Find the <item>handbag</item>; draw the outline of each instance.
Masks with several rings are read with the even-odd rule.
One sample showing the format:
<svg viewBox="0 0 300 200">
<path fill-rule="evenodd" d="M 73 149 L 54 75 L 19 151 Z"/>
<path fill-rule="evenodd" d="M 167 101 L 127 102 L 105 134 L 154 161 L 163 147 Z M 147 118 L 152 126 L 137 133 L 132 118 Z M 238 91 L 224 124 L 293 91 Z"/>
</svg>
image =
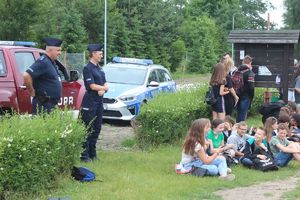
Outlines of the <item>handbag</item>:
<svg viewBox="0 0 300 200">
<path fill-rule="evenodd" d="M 214 94 L 212 86 L 211 88 L 210 86 L 207 92 L 206 91 L 204 102 L 208 104 L 209 105 L 214 105 L 217 101 L 217 99 Z"/>
<path fill-rule="evenodd" d="M 254 162 L 254 167 L 257 169 L 265 172 L 266 171 L 277 170 L 279 169 L 275 163 L 275 161 L 271 155 L 267 152 L 263 150 L 261 150 L 261 154 L 266 156 L 267 158 L 264 160 L 258 159 L 260 158 L 256 158 L 252 161 Z"/>
</svg>

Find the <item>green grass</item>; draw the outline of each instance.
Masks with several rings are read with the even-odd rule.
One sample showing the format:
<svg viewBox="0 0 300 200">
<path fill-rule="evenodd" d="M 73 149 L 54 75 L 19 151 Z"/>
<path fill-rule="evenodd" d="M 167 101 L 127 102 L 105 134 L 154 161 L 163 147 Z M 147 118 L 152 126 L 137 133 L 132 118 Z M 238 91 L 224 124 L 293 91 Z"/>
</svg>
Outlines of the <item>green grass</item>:
<svg viewBox="0 0 300 200">
<path fill-rule="evenodd" d="M 174 72 L 176 73 L 172 73 L 172 76 L 174 80 L 176 80 L 184 78 L 198 78 L 205 77 L 209 76 L 210 78 L 210 73 L 209 75 L 207 74 L 191 73 L 187 72 Z"/>
<path fill-rule="evenodd" d="M 67 197 L 72 200 L 139 200 L 143 199 L 148 200 L 183 200 L 200 199 L 217 200 L 222 199 L 212 193 L 218 190 L 252 185 L 259 182 L 263 182 L 273 180 L 281 180 L 294 175 L 299 169 L 300 164 L 293 161 L 286 167 L 274 172 L 262 172 L 245 168 L 241 166 L 232 167 L 233 172 L 236 176 L 235 180 L 231 182 L 221 181 L 216 177 L 202 177 L 200 178 L 187 175 L 176 175 L 173 166 L 181 160 L 181 140 L 172 145 L 163 146 L 147 151 L 140 151 L 135 148 L 130 151 L 99 151 L 100 160 L 92 163 L 78 163 L 78 166 L 86 166 L 92 169 L 97 175 L 96 181 L 87 183 L 83 183 L 73 180 L 69 177 L 63 177 L 58 181 L 56 189 L 48 191 L 42 191 L 34 196 L 20 194 L 16 194 L 9 199 L 22 199 L 26 200 L 39 199 L 43 200 L 52 197 Z M 284 194 L 287 199 L 296 199 L 300 197 L 299 191 L 300 187 L 299 182 L 297 188 Z M 255 118 L 251 118 L 246 122 L 251 126 L 260 126 L 260 117 Z M 123 141 L 122 146 L 127 147 L 135 146 L 134 138 Z M 265 196 L 271 196 L 272 194 L 266 191 Z"/>
<path fill-rule="evenodd" d="M 181 150 L 180 145 L 168 146 L 160 147 L 150 152 L 137 151 L 129 152 L 98 152 L 101 156 L 101 160 L 97 162 L 87 164 L 83 163 L 78 164 L 91 168 L 97 175 L 97 181 L 86 183 L 74 181 L 69 178 L 60 179 L 58 190 L 46 191 L 36 197 L 21 198 L 24 199 L 46 199 L 50 197 L 68 197 L 73 200 L 128 200 L 137 200 L 144 199 L 148 200 L 167 199 L 173 200 L 194 199 L 221 199 L 211 193 L 215 191 L 226 188 L 231 188 L 250 185 L 259 182 L 284 178 L 295 174 L 296 170 L 299 168 L 299 164 L 292 162 L 289 166 L 278 171 L 265 173 L 247 169 L 241 166 L 233 167 L 233 171 L 236 176 L 236 180 L 232 182 L 219 181 L 217 177 L 205 177 L 199 178 L 186 175 L 176 175 L 174 171 L 174 164 L 180 161 L 180 154 Z"/>
<path fill-rule="evenodd" d="M 132 148 L 136 146 L 137 144 L 137 142 L 135 138 L 130 138 L 126 139 L 121 142 L 121 146 L 127 148 Z"/>
</svg>

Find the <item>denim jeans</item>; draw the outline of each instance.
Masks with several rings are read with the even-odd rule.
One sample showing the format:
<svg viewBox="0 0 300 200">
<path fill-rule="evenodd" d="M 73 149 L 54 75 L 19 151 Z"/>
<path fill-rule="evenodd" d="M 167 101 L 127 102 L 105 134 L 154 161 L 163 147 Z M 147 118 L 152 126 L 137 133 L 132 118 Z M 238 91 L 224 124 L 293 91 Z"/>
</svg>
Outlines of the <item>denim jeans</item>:
<svg viewBox="0 0 300 200">
<path fill-rule="evenodd" d="M 226 160 L 227 159 L 218 157 L 219 158 L 214 159 L 210 164 L 205 164 L 199 159 L 198 158 L 193 161 L 189 163 L 183 164 L 183 168 L 188 169 L 192 167 L 192 166 L 196 167 L 200 167 L 206 169 L 207 169 L 207 174 L 210 175 L 214 176 L 219 175 L 227 175 L 227 167 Z"/>
<path fill-rule="evenodd" d="M 291 153 L 280 152 L 278 153 L 274 156 L 274 161 L 275 159 L 276 164 L 278 167 L 282 167 L 286 166 L 289 162 L 289 161 L 293 159 L 293 154 Z"/>
<path fill-rule="evenodd" d="M 237 107 L 237 117 L 236 121 L 237 123 L 241 121 L 245 121 L 246 119 L 248 110 L 250 106 L 251 101 L 250 97 L 246 96 L 241 96 L 238 102 Z"/>
<path fill-rule="evenodd" d="M 245 157 L 241 159 L 241 163 L 245 166 L 251 168 L 253 165 L 254 167 L 254 164 L 252 160 L 248 158 L 245 158 Z"/>
</svg>

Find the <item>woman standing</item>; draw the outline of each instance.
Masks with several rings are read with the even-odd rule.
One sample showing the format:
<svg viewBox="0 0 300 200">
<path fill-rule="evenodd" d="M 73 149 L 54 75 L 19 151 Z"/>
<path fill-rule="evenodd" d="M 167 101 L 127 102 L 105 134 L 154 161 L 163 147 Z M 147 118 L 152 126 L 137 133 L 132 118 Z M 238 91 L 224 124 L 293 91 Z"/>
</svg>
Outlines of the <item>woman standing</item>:
<svg viewBox="0 0 300 200">
<path fill-rule="evenodd" d="M 87 162 L 91 162 L 93 159 L 97 159 L 96 150 L 96 144 L 101 130 L 103 110 L 103 94 L 108 90 L 108 86 L 106 82 L 105 74 L 99 64 L 103 56 L 103 45 L 97 44 L 90 44 L 87 49 L 89 52 L 89 63 L 84 67 L 83 72 L 83 78 L 86 90 L 85 94 L 82 101 L 80 113 L 83 121 L 88 129 L 86 141 L 83 145 L 84 150 L 81 155 L 81 161 Z"/>
<path fill-rule="evenodd" d="M 233 87 L 231 78 L 234 71 L 238 69 L 234 66 L 234 64 L 233 60 L 229 57 L 223 61 L 224 67 L 225 65 L 226 77 L 226 81 L 225 88 L 229 88 L 227 89 L 231 92 L 225 95 L 224 94 L 225 107 L 225 111 L 226 115 L 232 115 L 233 110 L 239 99 L 239 97 L 237 96 L 235 91 Z"/>
<path fill-rule="evenodd" d="M 214 69 L 211 77 L 210 84 L 213 90 L 214 94 L 215 98 L 216 96 L 217 101 L 216 103 L 212 105 L 212 113 L 213 119 L 217 119 L 218 118 L 224 120 L 225 118 L 225 105 L 224 98 L 223 96 L 229 93 L 229 91 L 226 87 L 225 89 L 226 79 L 226 74 L 224 65 L 221 63 L 219 63 L 214 66 Z"/>
</svg>

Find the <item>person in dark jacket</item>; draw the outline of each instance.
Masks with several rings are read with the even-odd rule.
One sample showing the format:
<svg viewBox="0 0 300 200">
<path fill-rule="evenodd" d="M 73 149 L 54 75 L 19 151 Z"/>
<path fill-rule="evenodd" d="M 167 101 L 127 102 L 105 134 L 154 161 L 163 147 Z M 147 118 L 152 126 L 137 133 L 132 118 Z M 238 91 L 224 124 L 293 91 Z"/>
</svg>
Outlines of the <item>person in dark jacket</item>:
<svg viewBox="0 0 300 200">
<path fill-rule="evenodd" d="M 269 145 L 266 140 L 266 131 L 264 128 L 260 127 L 256 130 L 254 137 L 252 137 L 247 140 L 244 152 L 244 155 L 242 159 L 241 158 L 241 163 L 245 166 L 250 168 L 253 167 L 254 167 L 254 159 L 258 159 L 263 160 L 267 159 L 266 153 L 267 154 L 268 154 L 273 158 Z"/>
<path fill-rule="evenodd" d="M 99 64 L 102 58 L 103 54 L 103 45 L 99 44 L 90 44 L 87 48 L 90 54 L 89 55 L 90 59 L 88 64 L 84 67 L 83 72 L 84 83 L 86 90 L 85 94 L 82 101 L 80 113 L 82 120 L 87 127 L 88 131 L 86 141 L 83 146 L 84 149 L 81 155 L 81 161 L 87 162 L 91 162 L 92 160 L 97 159 L 96 150 L 96 145 L 101 129 L 102 124 L 103 106 L 103 96 L 106 91 L 108 91 L 108 86 L 106 82 L 105 74 L 102 68 Z"/>
<path fill-rule="evenodd" d="M 253 100 L 254 94 L 254 85 L 255 75 L 252 70 L 252 58 L 248 55 L 246 55 L 243 60 L 242 65 L 237 70 L 243 73 L 243 81 L 244 83 L 242 87 L 239 91 L 236 91 L 237 94 L 239 98 L 239 100 L 237 104 L 237 117 L 236 121 L 238 122 L 246 120 L 248 111 L 250 109 L 252 100 Z"/>
<path fill-rule="evenodd" d="M 23 76 L 24 78 L 24 83 L 31 97 L 33 97 L 32 102 L 32 115 L 40 114 L 45 112 L 50 113 L 53 108 L 57 105 L 62 95 L 62 84 L 61 77 L 55 63 L 58 57 L 61 53 L 61 48 L 62 40 L 55 38 L 44 38 L 43 40 L 46 44 L 46 53 L 34 62 L 26 71 Z"/>
</svg>

